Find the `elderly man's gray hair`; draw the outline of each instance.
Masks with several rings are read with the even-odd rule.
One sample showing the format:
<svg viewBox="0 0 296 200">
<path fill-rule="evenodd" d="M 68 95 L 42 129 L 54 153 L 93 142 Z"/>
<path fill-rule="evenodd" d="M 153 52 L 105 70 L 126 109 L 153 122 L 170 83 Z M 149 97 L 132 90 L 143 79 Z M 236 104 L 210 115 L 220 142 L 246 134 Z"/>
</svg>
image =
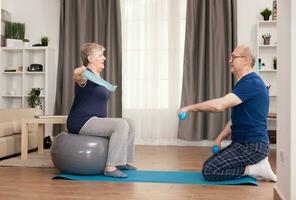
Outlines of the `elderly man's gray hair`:
<svg viewBox="0 0 296 200">
<path fill-rule="evenodd" d="M 255 58 L 254 54 L 253 54 L 251 49 L 249 49 L 251 48 L 245 45 L 241 45 L 242 49 L 242 55 L 246 56 L 250 61 L 250 64 L 253 68 L 255 64 Z"/>
</svg>

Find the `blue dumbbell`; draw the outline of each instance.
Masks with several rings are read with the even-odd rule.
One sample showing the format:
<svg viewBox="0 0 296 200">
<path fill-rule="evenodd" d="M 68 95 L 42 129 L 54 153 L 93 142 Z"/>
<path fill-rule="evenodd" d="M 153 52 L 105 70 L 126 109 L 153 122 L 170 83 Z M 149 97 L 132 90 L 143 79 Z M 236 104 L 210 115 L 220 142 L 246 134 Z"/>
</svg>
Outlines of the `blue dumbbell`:
<svg viewBox="0 0 296 200">
<path fill-rule="evenodd" d="M 215 154 L 219 153 L 220 149 L 218 145 L 213 145 L 212 148 L 212 152 Z"/>
<path fill-rule="evenodd" d="M 188 116 L 186 112 L 180 112 L 178 116 L 180 120 L 185 120 L 187 117 Z"/>
</svg>

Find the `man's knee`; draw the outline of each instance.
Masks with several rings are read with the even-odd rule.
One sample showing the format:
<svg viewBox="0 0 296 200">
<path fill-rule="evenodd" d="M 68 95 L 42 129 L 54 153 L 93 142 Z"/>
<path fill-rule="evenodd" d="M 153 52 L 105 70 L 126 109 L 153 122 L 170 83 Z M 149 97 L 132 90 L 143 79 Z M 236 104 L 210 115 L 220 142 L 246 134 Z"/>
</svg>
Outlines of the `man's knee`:
<svg viewBox="0 0 296 200">
<path fill-rule="evenodd" d="M 203 177 L 207 180 L 212 181 L 216 180 L 216 175 L 215 171 L 217 171 L 217 166 L 215 166 L 212 162 L 208 161 L 209 162 L 205 162 L 202 169 L 202 173 Z"/>
</svg>

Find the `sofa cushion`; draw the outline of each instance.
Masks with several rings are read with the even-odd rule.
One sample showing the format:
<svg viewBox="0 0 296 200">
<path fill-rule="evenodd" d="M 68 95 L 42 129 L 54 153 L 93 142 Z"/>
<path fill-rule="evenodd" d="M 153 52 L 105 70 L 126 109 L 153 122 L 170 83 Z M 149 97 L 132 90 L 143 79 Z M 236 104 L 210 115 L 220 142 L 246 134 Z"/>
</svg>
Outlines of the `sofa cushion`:
<svg viewBox="0 0 296 200">
<path fill-rule="evenodd" d="M 13 135 L 14 133 L 14 122 L 12 121 L 8 121 L 6 122 L 0 122 L 0 137 L 4 137 L 6 136 Z"/>
<path fill-rule="evenodd" d="M 15 134 L 5 137 L 1 137 L 0 140 L 0 158 L 1 158 L 15 154 L 21 152 L 21 135 L 19 134 Z M 28 149 L 31 149 L 36 148 L 37 145 L 36 140 L 36 134 L 30 133 L 29 132 L 28 145 Z"/>
<path fill-rule="evenodd" d="M 14 128 L 12 129 L 14 129 L 14 133 L 21 133 L 21 121 L 19 120 L 14 120 L 13 123 Z M 30 132 L 34 132 L 37 131 L 37 125 L 35 124 L 29 124 L 28 129 L 29 134 Z"/>
<path fill-rule="evenodd" d="M 10 136 L 11 135 L 16 134 L 20 134 L 21 132 L 21 121 L 19 120 L 13 120 L 15 121 L 0 122 L 0 137 Z M 29 124 L 28 131 L 29 133 L 34 132 L 35 132 L 37 127 L 36 126 L 35 124 Z"/>
<path fill-rule="evenodd" d="M 0 156 L 1 158 L 7 156 L 20 152 L 21 144 L 21 120 L 27 118 L 33 118 L 35 114 L 36 115 L 42 115 L 43 111 L 39 109 L 33 109 L 28 108 L 24 109 L 0 109 Z M 36 138 L 36 124 L 31 124 L 33 125 L 29 125 L 28 131 L 29 137 L 29 149 L 36 147 L 36 142 L 34 138 Z"/>
</svg>

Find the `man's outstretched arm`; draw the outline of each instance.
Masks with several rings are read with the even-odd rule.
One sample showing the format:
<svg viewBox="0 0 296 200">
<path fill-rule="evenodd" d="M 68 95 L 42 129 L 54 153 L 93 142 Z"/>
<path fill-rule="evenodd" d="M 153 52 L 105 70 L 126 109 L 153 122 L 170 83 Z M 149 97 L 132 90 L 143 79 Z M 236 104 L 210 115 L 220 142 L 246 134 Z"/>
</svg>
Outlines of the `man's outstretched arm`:
<svg viewBox="0 0 296 200">
<path fill-rule="evenodd" d="M 179 112 L 222 112 L 227 109 L 235 106 L 241 103 L 242 103 L 241 99 L 234 94 L 232 93 L 228 93 L 228 94 L 220 98 L 215 99 L 211 100 L 205 101 L 201 103 L 194 104 L 186 106 L 180 109 Z"/>
</svg>

